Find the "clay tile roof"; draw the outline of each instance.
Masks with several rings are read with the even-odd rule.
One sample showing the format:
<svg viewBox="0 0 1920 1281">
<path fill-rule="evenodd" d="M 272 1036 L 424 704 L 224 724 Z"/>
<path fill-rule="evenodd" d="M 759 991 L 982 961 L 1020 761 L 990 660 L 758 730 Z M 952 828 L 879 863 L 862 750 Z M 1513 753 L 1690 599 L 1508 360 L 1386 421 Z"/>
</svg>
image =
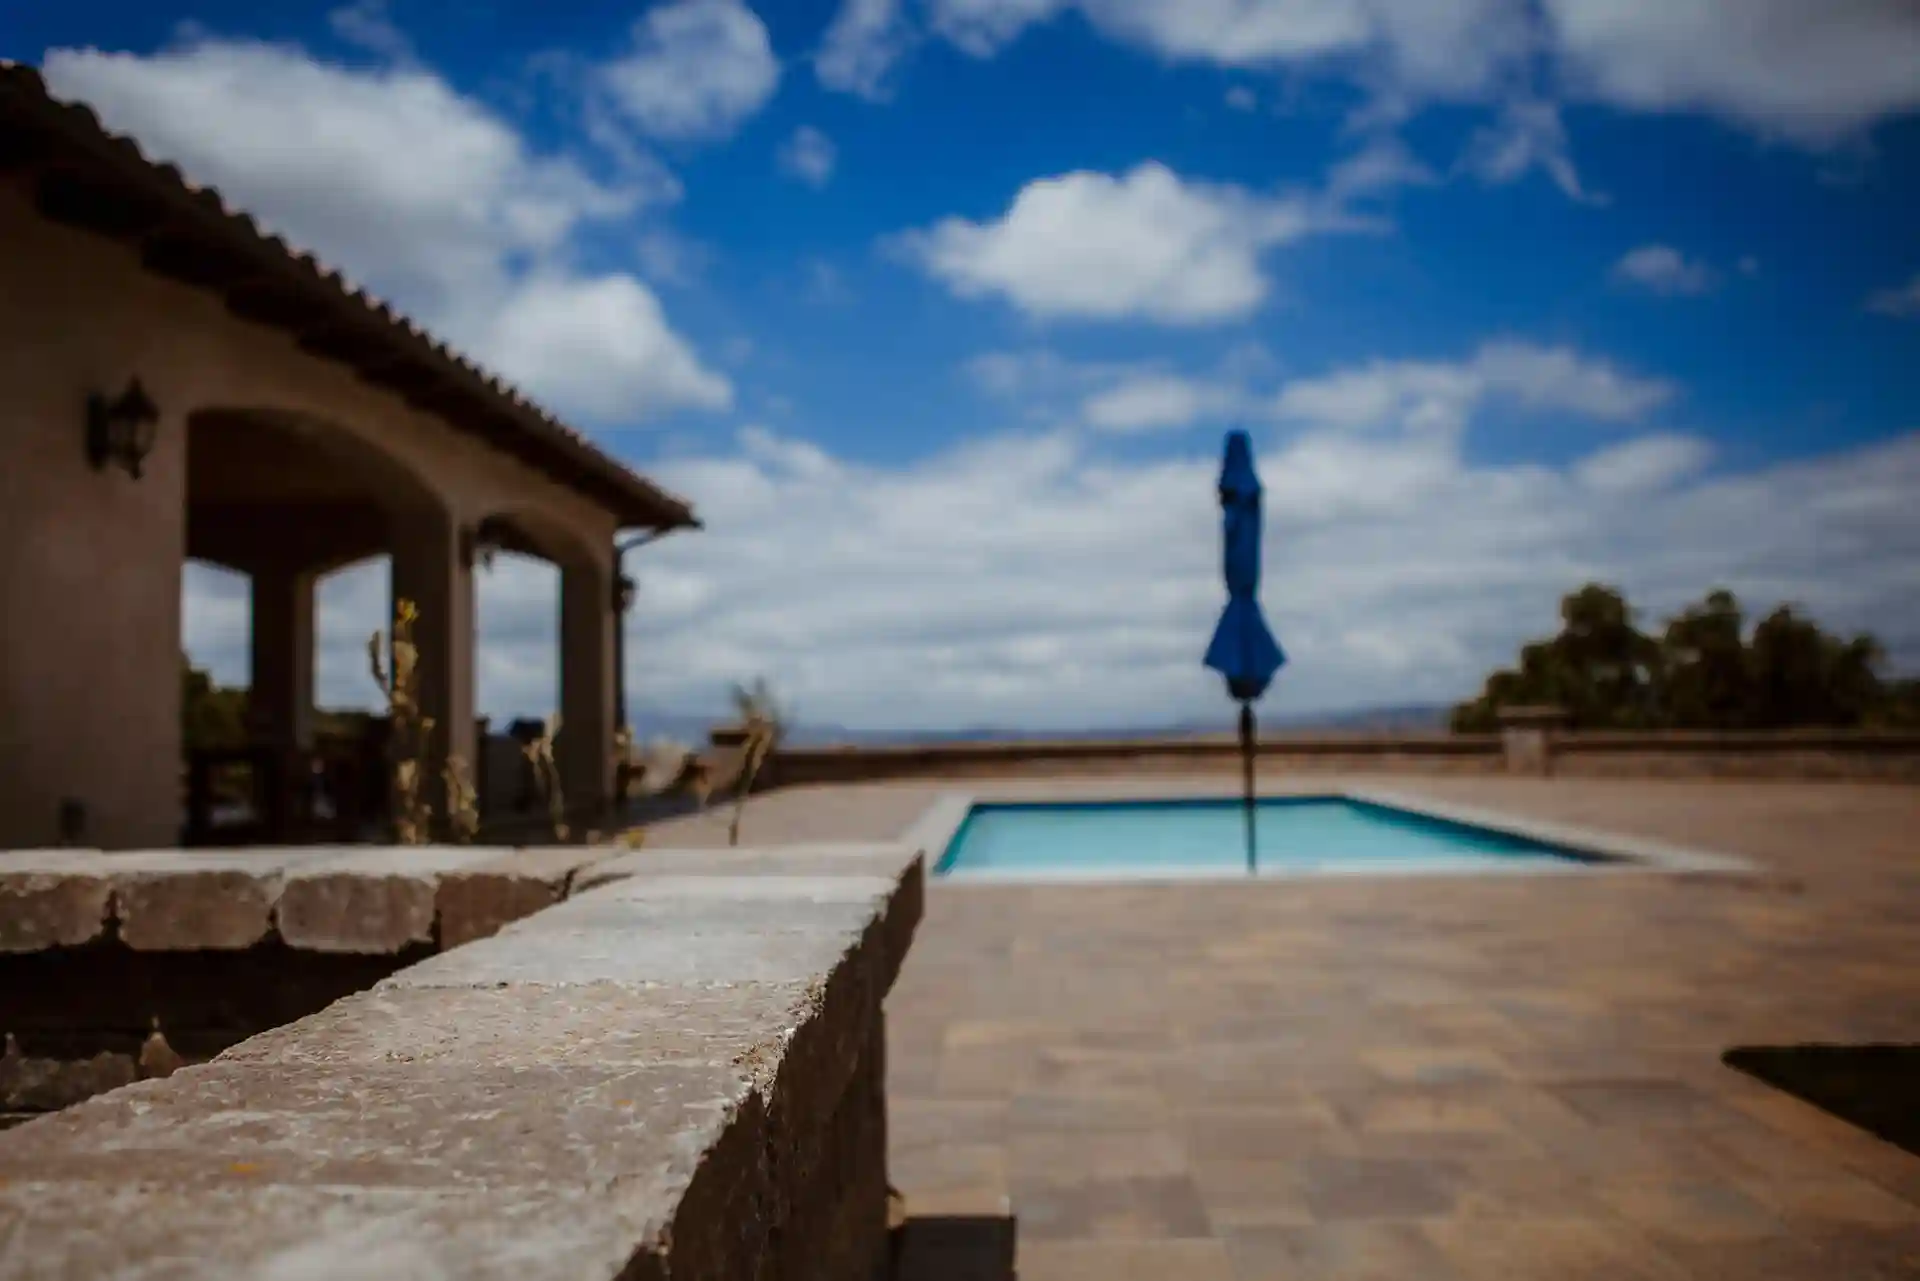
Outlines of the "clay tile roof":
<svg viewBox="0 0 1920 1281">
<path fill-rule="evenodd" d="M 150 161 L 131 138 L 108 130 L 88 107 L 55 99 L 35 67 L 0 59 L 0 172 L 26 165 L 64 184 L 51 197 L 43 175 L 40 206 L 52 217 L 120 238 L 164 237 L 142 255 L 149 269 L 225 294 L 230 308 L 244 317 L 297 332 L 307 349 L 351 363 L 368 380 L 404 393 L 454 426 L 509 452 L 616 513 L 622 525 L 666 529 L 700 525 L 688 504 L 622 464 L 508 385 L 435 339 L 392 308 L 228 205 L 217 190 L 190 182 L 175 165 Z"/>
</svg>

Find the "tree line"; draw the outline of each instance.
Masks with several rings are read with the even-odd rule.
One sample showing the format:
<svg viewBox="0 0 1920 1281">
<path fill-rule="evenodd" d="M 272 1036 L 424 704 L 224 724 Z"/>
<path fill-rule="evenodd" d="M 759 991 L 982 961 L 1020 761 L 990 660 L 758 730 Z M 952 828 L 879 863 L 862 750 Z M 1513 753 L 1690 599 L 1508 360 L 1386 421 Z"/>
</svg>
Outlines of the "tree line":
<svg viewBox="0 0 1920 1281">
<path fill-rule="evenodd" d="M 1565 710 L 1574 728 L 1776 729 L 1800 727 L 1920 728 L 1920 680 L 1887 678 L 1884 651 L 1873 635 L 1833 635 L 1793 606 L 1782 604 L 1748 628 L 1741 605 L 1730 591 L 1715 590 L 1667 621 L 1658 633 L 1640 631 L 1635 612 L 1619 589 L 1593 582 L 1562 598 L 1560 633 L 1523 646 L 1516 664 L 1489 674 L 1480 695 L 1455 707 L 1450 721 L 1455 732 L 1482 732 L 1497 729 L 1500 708 L 1549 704 Z"/>
</svg>

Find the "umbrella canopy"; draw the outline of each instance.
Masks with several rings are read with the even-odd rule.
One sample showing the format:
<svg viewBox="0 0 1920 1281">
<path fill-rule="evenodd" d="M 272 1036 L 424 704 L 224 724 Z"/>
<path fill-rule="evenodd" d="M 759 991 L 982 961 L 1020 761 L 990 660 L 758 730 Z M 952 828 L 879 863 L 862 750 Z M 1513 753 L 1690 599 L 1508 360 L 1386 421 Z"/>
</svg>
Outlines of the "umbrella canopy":
<svg viewBox="0 0 1920 1281">
<path fill-rule="evenodd" d="M 1244 430 L 1234 430 L 1227 435 L 1219 491 L 1224 523 L 1224 574 L 1229 598 L 1205 655 L 1205 666 L 1223 675 L 1232 697 L 1244 703 L 1260 698 L 1287 659 L 1265 621 L 1258 601 L 1263 525 L 1263 490 L 1254 467 L 1251 439 Z"/>
</svg>

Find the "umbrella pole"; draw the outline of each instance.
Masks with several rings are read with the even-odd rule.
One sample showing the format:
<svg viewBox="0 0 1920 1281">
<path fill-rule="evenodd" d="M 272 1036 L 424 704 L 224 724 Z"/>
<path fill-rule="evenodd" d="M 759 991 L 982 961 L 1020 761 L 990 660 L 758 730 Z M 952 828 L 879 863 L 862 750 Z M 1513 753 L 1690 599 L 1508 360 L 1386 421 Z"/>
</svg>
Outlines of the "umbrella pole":
<svg viewBox="0 0 1920 1281">
<path fill-rule="evenodd" d="M 1239 722 L 1239 731 L 1243 761 L 1243 794 L 1245 825 L 1245 842 L 1247 870 L 1250 877 L 1256 870 L 1255 807 L 1255 723 L 1251 703 L 1242 701 Z"/>
</svg>

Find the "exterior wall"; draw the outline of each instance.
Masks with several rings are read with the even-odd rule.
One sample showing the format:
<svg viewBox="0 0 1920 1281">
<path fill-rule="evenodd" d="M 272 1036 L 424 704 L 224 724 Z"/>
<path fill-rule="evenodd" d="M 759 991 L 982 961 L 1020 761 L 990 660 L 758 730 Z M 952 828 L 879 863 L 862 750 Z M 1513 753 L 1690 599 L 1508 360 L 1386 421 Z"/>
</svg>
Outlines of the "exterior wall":
<svg viewBox="0 0 1920 1281">
<path fill-rule="evenodd" d="M 46 222 L 35 214 L 21 186 L 0 182 L 0 407 L 0 737 L 0 847 L 49 845 L 58 839 L 62 800 L 86 807 L 81 844 L 112 848 L 172 844 L 179 820 L 178 741 L 180 598 L 185 539 L 187 418 L 202 408 L 258 409 L 298 414 L 373 447 L 417 483 L 418 498 L 457 526 L 505 510 L 537 513 L 539 526 L 564 535 L 569 556 L 611 559 L 613 516 L 544 476 L 356 378 L 350 370 L 302 352 L 291 337 L 235 318 L 215 296 L 143 272 L 133 248 Z M 91 468 L 84 454 L 84 405 L 89 392 L 115 392 L 137 375 L 164 415 L 142 479 Z"/>
</svg>

